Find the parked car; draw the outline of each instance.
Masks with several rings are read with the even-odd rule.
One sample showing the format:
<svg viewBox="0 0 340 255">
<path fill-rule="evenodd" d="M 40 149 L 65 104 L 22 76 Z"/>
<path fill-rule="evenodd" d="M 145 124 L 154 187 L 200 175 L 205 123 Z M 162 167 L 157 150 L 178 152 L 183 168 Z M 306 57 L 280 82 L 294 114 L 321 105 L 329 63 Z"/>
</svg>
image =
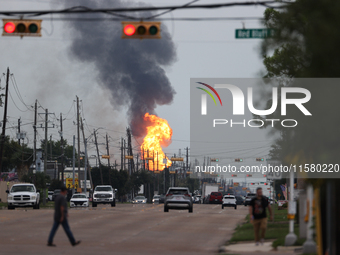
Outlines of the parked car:
<svg viewBox="0 0 340 255">
<path fill-rule="evenodd" d="M 202 201 L 201 196 L 202 195 L 198 195 L 194 196 L 194 203 L 202 204 L 200 203 L 202 203 L 201 199 Z"/>
<path fill-rule="evenodd" d="M 154 195 L 153 200 L 152 198 L 152 203 L 159 203 L 160 195 Z"/>
<path fill-rule="evenodd" d="M 97 204 L 111 204 L 111 207 L 115 207 L 115 194 L 117 191 L 117 190 L 112 188 L 112 186 L 108 185 L 97 185 L 94 190 L 93 195 L 92 207 L 97 207 Z"/>
<path fill-rule="evenodd" d="M 164 212 L 168 212 L 170 208 L 171 209 L 188 209 L 189 213 L 193 213 L 193 202 L 190 193 L 189 189 L 186 187 L 170 187 L 167 192 L 164 204 Z"/>
<path fill-rule="evenodd" d="M 52 201 L 53 193 L 55 192 L 51 191 L 48 191 L 48 201 Z"/>
<path fill-rule="evenodd" d="M 28 184 L 24 183 L 26 184 L 14 184 L 11 188 L 10 190 L 6 190 L 7 195 L 8 209 L 11 210 L 16 208 L 17 207 L 33 207 L 33 209 L 39 209 L 40 207 L 40 195 L 39 190 L 37 190 L 34 184 Z"/>
<path fill-rule="evenodd" d="M 251 200 L 255 197 L 256 197 L 256 194 L 254 193 L 248 193 L 245 200 L 244 204 L 245 206 L 249 205 Z"/>
<path fill-rule="evenodd" d="M 239 196 L 235 196 L 236 200 L 236 204 L 239 205 L 244 205 L 244 201 L 243 197 Z"/>
<path fill-rule="evenodd" d="M 132 201 L 133 204 L 146 204 L 147 200 L 147 198 L 143 196 L 136 196 Z"/>
<path fill-rule="evenodd" d="M 209 199 L 209 202 L 210 204 L 215 203 L 222 204 L 222 200 L 223 196 L 221 192 L 211 192 Z"/>
<path fill-rule="evenodd" d="M 56 196 L 59 195 L 61 190 L 60 189 L 56 189 L 56 191 L 55 189 L 52 195 L 52 201 L 55 201 Z"/>
<path fill-rule="evenodd" d="M 165 195 L 160 195 L 159 199 L 159 203 L 164 203 L 165 199 Z"/>
<path fill-rule="evenodd" d="M 77 194 L 73 194 L 70 200 L 70 206 L 71 208 L 78 207 L 89 207 L 89 200 L 85 194 L 81 193 L 75 193 Z"/>
<path fill-rule="evenodd" d="M 234 195 L 225 195 L 223 198 L 222 205 L 222 209 L 224 209 L 224 207 L 234 207 L 236 211 L 237 207 L 237 200 Z"/>
</svg>

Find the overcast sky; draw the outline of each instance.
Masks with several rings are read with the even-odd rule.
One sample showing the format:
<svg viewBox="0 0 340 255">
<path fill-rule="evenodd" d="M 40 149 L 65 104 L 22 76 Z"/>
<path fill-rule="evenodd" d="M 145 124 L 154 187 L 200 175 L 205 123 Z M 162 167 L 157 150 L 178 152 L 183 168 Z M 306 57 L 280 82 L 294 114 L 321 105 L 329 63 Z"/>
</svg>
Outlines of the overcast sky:
<svg viewBox="0 0 340 255">
<path fill-rule="evenodd" d="M 8 111 L 8 121 L 6 133 L 14 138 L 17 131 L 17 120 L 20 116 L 22 120 L 22 130 L 26 131 L 29 144 L 33 142 L 33 106 L 36 98 L 43 108 L 39 108 L 38 112 L 43 114 L 45 108 L 56 115 L 49 116 L 55 127 L 48 130 L 54 140 L 59 139 L 59 123 L 57 119 L 62 111 L 64 119 L 64 137 L 72 144 L 72 136 L 76 135 L 75 116 L 75 102 L 77 94 L 81 101 L 81 114 L 85 119 L 85 131 L 87 138 L 94 128 L 103 127 L 99 131 L 99 143 L 104 143 L 104 137 L 107 131 L 110 137 L 111 156 L 120 164 L 119 143 L 120 137 L 125 136 L 125 129 L 128 125 L 126 111 L 126 107 L 117 108 L 110 103 L 111 97 L 104 88 L 98 84 L 98 73 L 93 65 L 73 59 L 69 53 L 69 48 L 72 41 L 66 23 L 58 20 L 51 21 L 46 19 L 42 24 L 43 29 L 41 38 L 33 38 L 1 37 L 0 42 L 1 53 L 0 69 L 2 74 L 10 67 L 25 105 L 20 101 L 11 81 L 10 85 L 10 93 L 13 99 L 9 98 Z M 169 154 L 178 153 L 178 150 L 190 146 L 189 140 L 190 128 L 189 118 L 190 78 L 250 78 L 261 77 L 264 69 L 259 52 L 260 40 L 256 39 L 249 39 L 239 40 L 235 39 L 235 29 L 242 28 L 243 24 L 247 28 L 262 28 L 261 22 L 255 20 L 237 21 L 168 21 L 162 22 L 166 25 L 176 47 L 177 59 L 171 66 L 164 67 L 167 75 L 176 93 L 173 101 L 170 105 L 160 106 L 156 108 L 157 115 L 167 120 L 173 130 L 173 137 L 172 144 L 163 150 Z M 180 10 L 161 16 L 165 18 L 192 17 L 263 17 L 264 7 L 258 6 L 249 7 L 235 7 L 210 10 L 206 9 Z M 59 0 L 0 0 L 1 10 L 17 10 L 58 9 L 63 8 Z M 161 1 L 149 0 L 144 2 L 155 6 L 184 4 L 188 2 L 183 0 Z M 38 139 L 44 139 L 44 129 L 38 129 Z M 89 144 L 90 155 L 95 154 L 94 145 Z M 263 133 L 263 137 L 258 137 L 259 142 L 269 138 Z M 209 4 L 209 0 L 200 0 L 198 4 Z M 102 144 L 100 148 L 101 154 L 105 154 L 105 148 Z M 1 87 L 5 87 L 5 80 L 2 76 Z M 43 123 L 43 115 L 39 115 L 39 123 Z M 3 108 L 1 108 L 1 120 L 3 115 Z M 43 19 L 51 17 L 45 15 Z M 60 17 L 55 14 L 54 18 Z"/>
</svg>

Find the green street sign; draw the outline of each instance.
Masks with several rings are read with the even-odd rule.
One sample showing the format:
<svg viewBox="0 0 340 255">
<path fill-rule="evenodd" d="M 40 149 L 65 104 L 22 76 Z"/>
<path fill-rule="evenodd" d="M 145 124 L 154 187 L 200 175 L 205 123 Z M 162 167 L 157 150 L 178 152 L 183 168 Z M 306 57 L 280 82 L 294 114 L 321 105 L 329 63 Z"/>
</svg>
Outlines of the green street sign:
<svg viewBox="0 0 340 255">
<path fill-rule="evenodd" d="M 273 30 L 275 29 L 268 29 L 264 28 L 266 29 L 236 29 L 235 32 L 235 38 L 238 39 L 261 39 L 273 36 L 275 31 Z"/>
</svg>

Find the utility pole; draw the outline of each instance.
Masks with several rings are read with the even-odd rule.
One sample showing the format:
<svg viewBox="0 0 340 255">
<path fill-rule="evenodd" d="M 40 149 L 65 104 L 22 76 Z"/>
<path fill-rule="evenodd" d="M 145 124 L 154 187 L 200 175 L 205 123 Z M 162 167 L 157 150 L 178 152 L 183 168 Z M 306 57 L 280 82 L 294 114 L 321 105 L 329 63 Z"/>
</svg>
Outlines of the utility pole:
<svg viewBox="0 0 340 255">
<path fill-rule="evenodd" d="M 34 131 L 34 146 L 33 161 L 35 165 L 35 169 L 37 168 L 36 165 L 36 141 L 37 129 L 36 124 L 37 126 L 37 99 L 35 102 L 35 108 L 34 123 L 34 127 L 33 125 Z"/>
<path fill-rule="evenodd" d="M 20 129 L 21 117 L 18 119 L 18 143 L 20 146 L 21 140 L 20 142 L 21 138 L 20 131 L 21 133 Z"/>
<path fill-rule="evenodd" d="M 63 124 L 62 113 L 60 113 L 60 128 L 61 144 L 61 151 L 62 149 L 61 161 L 62 175 L 61 180 L 64 185 L 64 148 L 63 131 Z M 59 176 L 58 174 L 58 178 L 59 180 Z"/>
<path fill-rule="evenodd" d="M 106 143 L 107 155 L 110 156 L 109 147 L 108 139 L 108 135 L 106 132 Z M 108 166 L 110 169 L 110 157 L 108 157 Z"/>
<path fill-rule="evenodd" d="M 48 130 L 48 109 L 45 109 L 45 133 L 44 156 L 44 178 L 45 178 L 47 170 L 47 148 Z M 44 179 L 44 183 L 43 188 L 44 186 L 43 193 L 43 205 L 46 205 L 46 196 L 45 191 L 46 193 L 46 188 L 45 186 L 46 184 Z"/>
<path fill-rule="evenodd" d="M 126 161 L 125 157 L 126 153 L 126 142 L 124 138 L 124 145 L 123 152 L 124 156 L 123 154 L 124 168 L 125 171 L 126 169 Z"/>
<path fill-rule="evenodd" d="M 78 96 L 76 96 L 77 102 L 77 131 L 78 147 L 78 156 L 77 154 L 78 158 L 78 180 L 80 184 L 80 129 L 79 122 L 80 118 L 79 111 L 79 100 Z"/>
<path fill-rule="evenodd" d="M 6 127 L 7 115 L 8 95 L 9 77 L 9 68 L 7 68 L 6 83 L 5 100 L 4 113 L 3 118 L 3 122 L 1 138 L 0 155 L 0 174 L 2 170 L 2 164 L 3 152 L 5 140 L 6 137 L 5 136 Z"/>
<path fill-rule="evenodd" d="M 136 172 L 138 172 L 139 168 L 139 153 L 137 153 L 137 159 L 136 168 Z"/>
<path fill-rule="evenodd" d="M 88 168 L 87 163 L 87 139 L 84 140 L 85 154 L 85 159 L 84 174 L 84 193 L 86 196 L 87 192 L 87 166 Z"/>
<path fill-rule="evenodd" d="M 110 164 L 110 159 L 109 146 L 108 139 L 108 135 L 106 132 L 106 146 L 108 159 L 108 163 L 109 183 L 111 186 L 111 180 L 110 173 L 111 169 Z"/>
<path fill-rule="evenodd" d="M 72 185 L 73 183 L 72 194 L 76 193 L 75 192 L 75 135 L 73 135 L 73 165 L 72 163 L 73 167 L 73 178 Z M 78 180 L 79 182 L 79 179 Z"/>
<path fill-rule="evenodd" d="M 50 135 L 50 158 L 51 162 L 53 158 L 52 147 L 52 135 Z"/>
<path fill-rule="evenodd" d="M 95 142 L 97 153 L 98 160 L 99 164 L 100 173 L 101 181 L 102 186 L 103 184 L 103 179 L 102 170 L 101 163 L 99 155 L 98 143 L 97 142 L 96 130 L 94 128 L 94 134 Z"/>
<path fill-rule="evenodd" d="M 188 158 L 188 146 L 186 149 L 186 172 L 187 172 L 189 168 L 189 164 L 188 161 L 189 163 Z"/>
<path fill-rule="evenodd" d="M 90 183 L 92 188 L 93 188 L 93 184 L 91 172 L 91 168 L 89 162 L 89 158 L 87 154 L 87 150 L 86 153 L 86 159 L 87 167 L 87 171 L 90 177 Z M 85 143 L 85 139 L 87 141 L 85 138 L 84 130 L 83 121 L 81 118 L 81 127 L 83 138 L 84 143 Z"/>
<path fill-rule="evenodd" d="M 121 138 L 121 170 L 123 170 L 123 138 Z"/>
<path fill-rule="evenodd" d="M 131 136 L 131 132 L 129 128 L 127 128 L 128 144 L 128 154 L 129 156 L 133 156 L 132 147 Z M 129 172 L 131 175 L 133 171 L 134 173 L 134 161 L 133 159 L 129 159 Z"/>
<path fill-rule="evenodd" d="M 50 135 L 50 161 L 52 162 L 53 157 L 52 148 L 52 135 Z M 56 179 L 56 172 L 54 169 L 54 179 Z"/>
</svg>

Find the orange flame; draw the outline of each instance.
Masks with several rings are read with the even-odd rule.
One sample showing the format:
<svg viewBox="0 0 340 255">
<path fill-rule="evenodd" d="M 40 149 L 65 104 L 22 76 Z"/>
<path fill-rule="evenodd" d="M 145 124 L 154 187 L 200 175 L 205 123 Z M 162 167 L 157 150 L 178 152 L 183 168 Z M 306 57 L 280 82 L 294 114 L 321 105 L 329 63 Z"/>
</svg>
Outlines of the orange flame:
<svg viewBox="0 0 340 255">
<path fill-rule="evenodd" d="M 166 167 L 171 166 L 171 162 L 165 155 L 163 151 L 161 146 L 168 146 L 171 141 L 172 134 L 172 130 L 166 120 L 158 117 L 155 115 L 151 115 L 147 112 L 144 117 L 144 120 L 152 124 L 146 127 L 147 131 L 147 134 L 144 138 L 141 148 L 142 156 L 146 161 L 149 165 L 149 170 L 157 170 L 162 171 Z M 167 164 L 162 163 L 164 158 L 167 158 Z"/>
</svg>

